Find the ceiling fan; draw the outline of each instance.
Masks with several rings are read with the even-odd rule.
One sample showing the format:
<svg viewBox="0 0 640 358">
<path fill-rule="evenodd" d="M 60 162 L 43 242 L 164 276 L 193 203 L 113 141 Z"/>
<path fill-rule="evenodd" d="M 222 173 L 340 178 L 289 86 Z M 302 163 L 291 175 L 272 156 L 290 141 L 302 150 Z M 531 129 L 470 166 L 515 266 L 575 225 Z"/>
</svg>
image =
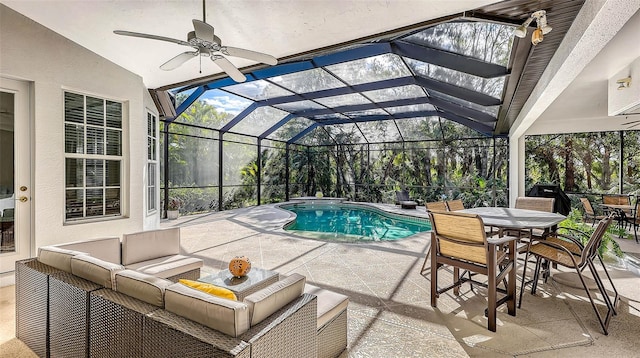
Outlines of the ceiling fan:
<svg viewBox="0 0 640 358">
<path fill-rule="evenodd" d="M 247 78 L 224 56 L 239 57 L 255 61 L 270 65 L 277 65 L 277 59 L 270 55 L 258 52 L 240 48 L 228 46 L 222 46 L 222 41 L 214 32 L 214 27 L 206 23 L 205 0 L 203 0 L 203 21 L 192 19 L 194 31 L 190 31 L 187 35 L 187 41 L 155 35 L 119 30 L 115 30 L 114 33 L 120 35 L 150 39 L 175 43 L 181 45 L 192 47 L 196 51 L 186 51 L 172 58 L 160 66 L 160 69 L 169 71 L 177 68 L 189 60 L 198 56 L 203 57 L 208 57 L 215 63 L 236 82 L 244 82 Z"/>
</svg>

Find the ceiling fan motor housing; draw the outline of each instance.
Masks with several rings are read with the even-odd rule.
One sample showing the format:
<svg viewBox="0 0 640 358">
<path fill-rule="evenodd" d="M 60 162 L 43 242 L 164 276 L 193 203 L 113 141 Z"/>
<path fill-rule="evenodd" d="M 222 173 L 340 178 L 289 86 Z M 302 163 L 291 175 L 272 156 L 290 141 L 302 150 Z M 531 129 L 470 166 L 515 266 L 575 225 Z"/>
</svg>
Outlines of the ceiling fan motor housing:
<svg viewBox="0 0 640 358">
<path fill-rule="evenodd" d="M 196 40 L 199 43 L 205 44 L 210 43 L 214 43 L 218 45 L 219 46 L 221 46 L 221 40 L 218 36 L 214 35 L 213 36 L 213 40 L 211 41 L 197 37 L 195 31 L 190 31 L 187 35 L 187 42 L 193 43 L 194 41 L 192 40 Z"/>
</svg>

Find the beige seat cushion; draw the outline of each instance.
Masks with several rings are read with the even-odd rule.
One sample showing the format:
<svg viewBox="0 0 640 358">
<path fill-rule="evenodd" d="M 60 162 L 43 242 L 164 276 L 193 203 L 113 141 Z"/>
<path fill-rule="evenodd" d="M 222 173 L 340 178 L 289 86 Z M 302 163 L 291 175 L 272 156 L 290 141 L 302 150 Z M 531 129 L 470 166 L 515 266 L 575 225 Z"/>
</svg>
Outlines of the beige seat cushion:
<svg viewBox="0 0 640 358">
<path fill-rule="evenodd" d="M 88 255 L 76 255 L 71 260 L 71 272 L 75 275 L 103 286 L 107 288 L 115 288 L 115 274 L 125 268 L 122 265 L 101 260 Z"/>
<path fill-rule="evenodd" d="M 179 283 L 167 287 L 165 293 L 165 309 L 176 314 L 184 317 L 231 336 L 236 337 L 247 331 L 249 327 L 249 317 L 247 305 L 241 302 L 234 301 L 214 296 Z"/>
<path fill-rule="evenodd" d="M 173 255 L 158 258 L 133 264 L 126 265 L 127 270 L 128 269 L 134 270 L 158 277 L 167 278 L 200 268 L 204 265 L 202 259 L 179 255 Z"/>
<path fill-rule="evenodd" d="M 125 269 L 116 273 L 115 278 L 117 291 L 156 306 L 164 308 L 164 295 L 166 287 L 167 287 L 174 283 L 165 279 L 142 273 L 137 271 Z"/>
<path fill-rule="evenodd" d="M 180 254 L 180 228 L 173 228 L 171 229 L 152 230 L 131 234 L 127 234 L 123 235 L 122 246 L 122 264 L 126 266 L 132 264 L 162 257 Z"/>
<path fill-rule="evenodd" d="M 53 246 L 44 246 L 39 248 L 38 261 L 42 263 L 53 267 L 66 272 L 72 272 L 71 265 L 71 258 L 77 255 L 87 255 L 87 253 L 79 251 L 64 249 Z"/>
<path fill-rule="evenodd" d="M 55 247 L 70 250 L 85 252 L 94 257 L 108 262 L 120 264 L 121 260 L 121 245 L 119 237 L 112 237 L 110 238 L 103 238 L 80 241 L 73 242 L 55 245 Z"/>
<path fill-rule="evenodd" d="M 324 289 L 309 284 L 305 284 L 304 292 L 317 296 L 317 328 L 319 329 L 336 317 L 343 311 L 346 310 L 349 302 L 348 296 Z"/>
<path fill-rule="evenodd" d="M 248 307 L 251 320 L 251 326 L 256 325 L 275 312 L 302 295 L 307 277 L 299 274 L 295 273 L 282 280 L 276 282 L 267 287 L 248 296 L 244 300 Z"/>
</svg>

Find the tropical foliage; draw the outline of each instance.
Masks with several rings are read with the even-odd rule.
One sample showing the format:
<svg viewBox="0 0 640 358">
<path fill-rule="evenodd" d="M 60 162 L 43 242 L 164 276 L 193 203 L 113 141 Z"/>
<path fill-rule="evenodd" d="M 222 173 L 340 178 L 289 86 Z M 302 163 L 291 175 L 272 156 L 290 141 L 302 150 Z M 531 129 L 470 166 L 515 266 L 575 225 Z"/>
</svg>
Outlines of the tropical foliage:
<svg viewBox="0 0 640 358">
<path fill-rule="evenodd" d="M 607 132 L 530 136 L 526 137 L 526 181 L 525 186 L 529 187 L 537 182 L 559 184 L 566 192 L 575 193 L 614 193 L 639 194 L 640 188 L 640 131 L 626 131 L 624 132 Z M 624 180 L 620 189 L 620 179 L 621 175 Z"/>
<path fill-rule="evenodd" d="M 168 143 L 161 143 L 168 148 L 168 177 L 163 179 L 164 186 L 168 186 L 170 196 L 182 199 L 181 211 L 185 213 L 234 208 L 258 204 L 257 199 L 258 181 L 261 189 L 260 203 L 279 202 L 287 199 L 286 182 L 289 182 L 289 197 L 314 195 L 319 190 L 326 196 L 346 197 L 352 200 L 375 202 L 393 202 L 396 189 L 407 188 L 413 198 L 427 201 L 460 198 L 469 206 L 486 205 L 505 205 L 507 200 L 507 139 L 491 139 L 458 124 L 434 117 L 398 121 L 405 132 L 428 140 L 402 143 L 402 138 L 396 128 L 396 137 L 388 137 L 388 124 L 380 122 L 362 126 L 369 135 L 394 141 L 370 144 L 363 143 L 361 131 L 353 124 L 347 126 L 319 127 L 296 144 L 287 145 L 283 140 L 261 140 L 259 158 L 257 140 L 253 137 L 230 133 L 224 134 L 221 146 L 219 131 L 210 128 L 220 128 L 229 121 L 230 115 L 219 111 L 202 101 L 197 101 L 174 123 L 163 125 L 163 132 L 167 132 Z M 301 121 L 278 130 L 277 138 L 289 139 L 305 126 Z M 222 166 L 220 166 L 220 150 L 222 150 Z M 223 201 L 219 203 L 220 189 Z"/>
<path fill-rule="evenodd" d="M 559 233 L 574 237 L 580 240 L 585 245 L 595 229 L 592 224 L 586 224 L 583 220 L 581 211 L 574 208 L 563 222 L 560 223 L 559 228 Z M 618 243 L 614 240 L 614 236 L 624 235 L 625 231 L 614 224 L 610 225 L 604 235 L 600 247 L 597 249 L 601 258 L 606 251 L 612 251 L 617 257 L 622 257 L 624 254 Z"/>
</svg>

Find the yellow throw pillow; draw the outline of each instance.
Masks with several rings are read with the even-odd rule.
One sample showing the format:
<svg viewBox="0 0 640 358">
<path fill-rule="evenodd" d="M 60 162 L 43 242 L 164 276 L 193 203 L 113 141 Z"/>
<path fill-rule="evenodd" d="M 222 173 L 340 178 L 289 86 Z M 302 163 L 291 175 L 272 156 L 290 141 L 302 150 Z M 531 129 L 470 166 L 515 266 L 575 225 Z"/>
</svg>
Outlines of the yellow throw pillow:
<svg viewBox="0 0 640 358">
<path fill-rule="evenodd" d="M 178 280 L 180 283 L 193 288 L 209 294 L 223 298 L 229 299 L 237 302 L 237 296 L 230 290 L 210 284 L 191 280 L 183 279 Z"/>
</svg>

